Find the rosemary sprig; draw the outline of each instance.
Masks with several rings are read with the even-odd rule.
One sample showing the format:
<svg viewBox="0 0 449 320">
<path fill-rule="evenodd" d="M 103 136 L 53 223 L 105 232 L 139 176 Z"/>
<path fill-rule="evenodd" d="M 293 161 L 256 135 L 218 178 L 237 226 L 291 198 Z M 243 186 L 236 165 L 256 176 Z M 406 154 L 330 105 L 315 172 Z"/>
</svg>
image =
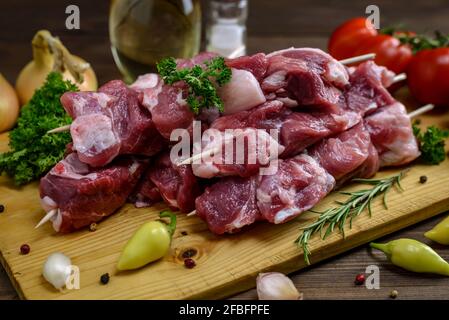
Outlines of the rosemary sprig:
<svg viewBox="0 0 449 320">
<path fill-rule="evenodd" d="M 309 241 L 312 235 L 318 232 L 323 240 L 327 238 L 334 230 L 336 226 L 345 237 L 344 229 L 345 223 L 349 218 L 349 227 L 352 228 L 352 222 L 354 218 L 358 216 L 366 209 L 367 209 L 371 218 L 372 213 L 371 204 L 373 199 L 382 194 L 383 194 L 383 205 L 388 210 L 386 196 L 391 187 L 395 185 L 401 190 L 403 190 L 401 186 L 400 182 L 406 171 L 405 170 L 394 176 L 382 179 L 353 179 L 352 181 L 370 185 L 374 187 L 351 192 L 339 192 L 350 197 L 343 202 L 337 201 L 338 206 L 326 210 L 321 212 L 311 211 L 320 214 L 319 219 L 303 228 L 303 233 L 294 242 L 303 249 L 305 263 L 310 264 L 309 257 L 311 253 L 308 246 Z"/>
</svg>

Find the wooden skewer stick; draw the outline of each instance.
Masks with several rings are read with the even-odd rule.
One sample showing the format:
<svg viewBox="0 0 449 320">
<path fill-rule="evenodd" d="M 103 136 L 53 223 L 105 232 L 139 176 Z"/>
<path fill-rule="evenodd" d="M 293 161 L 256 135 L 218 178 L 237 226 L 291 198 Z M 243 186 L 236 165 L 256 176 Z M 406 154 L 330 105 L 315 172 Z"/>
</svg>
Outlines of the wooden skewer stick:
<svg viewBox="0 0 449 320">
<path fill-rule="evenodd" d="M 393 79 L 393 83 L 396 83 L 407 79 L 407 75 L 404 73 L 399 73 L 401 74 L 397 74 Z"/>
<path fill-rule="evenodd" d="M 411 119 L 427 112 L 433 109 L 434 107 L 434 105 L 432 104 L 428 104 L 426 105 L 421 107 L 409 113 L 408 116 Z"/>
<path fill-rule="evenodd" d="M 72 125 L 64 125 L 66 126 L 59 127 L 51 130 L 47 132 L 49 134 L 62 132 L 69 131 L 71 126 Z"/>
<path fill-rule="evenodd" d="M 193 211 L 187 214 L 188 217 L 193 216 L 195 216 L 197 214 L 195 209 L 194 211 L 193 209 Z"/>
<path fill-rule="evenodd" d="M 52 209 L 54 210 L 49 211 L 40 221 L 35 227 L 35 229 L 39 228 L 42 225 L 47 222 L 51 220 L 51 218 L 57 214 L 57 209 Z"/>
<path fill-rule="evenodd" d="M 431 104 L 427 104 L 427 105 L 421 107 L 408 114 L 408 117 L 411 119 L 415 117 L 425 113 L 433 109 L 435 105 Z M 197 214 L 196 211 L 197 210 L 194 210 L 186 215 L 189 217 L 194 216 Z"/>
<path fill-rule="evenodd" d="M 374 53 L 368 53 L 370 54 L 359 55 L 361 56 L 356 56 L 351 58 L 340 60 L 339 62 L 345 65 L 351 64 L 368 60 L 374 59 L 376 56 L 376 54 Z"/>
</svg>

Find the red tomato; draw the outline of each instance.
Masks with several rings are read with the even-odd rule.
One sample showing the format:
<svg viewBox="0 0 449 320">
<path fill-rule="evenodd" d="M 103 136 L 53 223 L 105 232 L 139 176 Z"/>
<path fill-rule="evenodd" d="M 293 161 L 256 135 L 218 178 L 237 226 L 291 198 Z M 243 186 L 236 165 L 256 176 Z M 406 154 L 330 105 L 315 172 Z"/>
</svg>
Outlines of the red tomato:
<svg viewBox="0 0 449 320">
<path fill-rule="evenodd" d="M 411 49 L 408 45 L 404 45 L 397 39 L 389 35 L 380 34 L 374 37 L 363 39 L 359 45 L 359 48 L 355 51 L 354 56 L 370 53 L 375 53 L 376 55 L 375 62 L 379 65 L 384 66 L 396 73 L 400 73 L 405 71 L 412 58 L 413 54 Z"/>
<path fill-rule="evenodd" d="M 377 35 L 377 31 L 368 19 L 364 17 L 357 17 L 359 18 L 354 18 L 347 21 L 338 27 L 331 35 L 328 45 L 328 51 L 334 58 L 339 60 L 352 57 L 357 49 L 360 41 L 367 38 L 373 37 Z"/>
<path fill-rule="evenodd" d="M 440 105 L 449 106 L 449 48 L 445 47 L 441 48 L 422 50 L 415 54 L 408 68 L 407 74 L 408 84 L 410 90 L 412 94 L 419 102 L 424 104 L 429 103 Z"/>
</svg>

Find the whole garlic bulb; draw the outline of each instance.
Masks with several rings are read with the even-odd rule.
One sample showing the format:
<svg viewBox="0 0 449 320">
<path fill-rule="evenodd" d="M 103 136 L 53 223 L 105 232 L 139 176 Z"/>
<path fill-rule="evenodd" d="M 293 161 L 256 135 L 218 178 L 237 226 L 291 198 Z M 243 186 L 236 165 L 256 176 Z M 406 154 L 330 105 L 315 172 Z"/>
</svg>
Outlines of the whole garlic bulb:
<svg viewBox="0 0 449 320">
<path fill-rule="evenodd" d="M 260 273 L 256 279 L 257 287 L 257 292 L 259 300 L 302 300 L 303 298 L 302 293 L 299 293 L 290 278 L 281 273 L 275 272 L 271 272 L 269 273 Z"/>
</svg>

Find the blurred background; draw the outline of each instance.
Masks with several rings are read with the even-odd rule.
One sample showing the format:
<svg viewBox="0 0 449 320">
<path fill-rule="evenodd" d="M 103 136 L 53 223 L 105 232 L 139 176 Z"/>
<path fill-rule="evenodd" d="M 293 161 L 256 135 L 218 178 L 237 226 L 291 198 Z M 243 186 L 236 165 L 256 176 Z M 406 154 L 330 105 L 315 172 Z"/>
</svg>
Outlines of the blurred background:
<svg viewBox="0 0 449 320">
<path fill-rule="evenodd" d="M 20 70 L 32 57 L 31 40 L 38 29 L 47 29 L 60 38 L 72 53 L 78 54 L 91 63 L 95 70 L 100 84 L 112 79 L 122 77 L 114 62 L 110 47 L 108 24 L 110 1 L 75 0 L 41 0 L 37 2 L 29 0 L 16 0 L 14 1 L 0 1 L 0 71 L 13 84 Z M 267 52 L 291 46 L 308 46 L 326 49 L 328 37 L 335 28 L 344 21 L 352 17 L 364 15 L 366 6 L 373 3 L 372 1 L 340 0 L 248 0 L 247 37 L 247 52 L 252 53 L 260 51 Z M 447 0 L 416 0 L 412 1 L 402 0 L 391 1 L 387 0 L 379 0 L 374 3 L 380 8 L 381 26 L 401 25 L 418 32 L 432 32 L 437 28 L 444 32 L 449 32 L 449 5 Z M 81 15 L 81 30 L 67 30 L 65 26 L 66 15 L 65 10 L 69 4 L 79 5 Z M 211 1 L 201 0 L 203 27 L 210 16 L 207 11 Z M 205 28 L 202 28 L 202 48 L 205 48 Z"/>
</svg>

